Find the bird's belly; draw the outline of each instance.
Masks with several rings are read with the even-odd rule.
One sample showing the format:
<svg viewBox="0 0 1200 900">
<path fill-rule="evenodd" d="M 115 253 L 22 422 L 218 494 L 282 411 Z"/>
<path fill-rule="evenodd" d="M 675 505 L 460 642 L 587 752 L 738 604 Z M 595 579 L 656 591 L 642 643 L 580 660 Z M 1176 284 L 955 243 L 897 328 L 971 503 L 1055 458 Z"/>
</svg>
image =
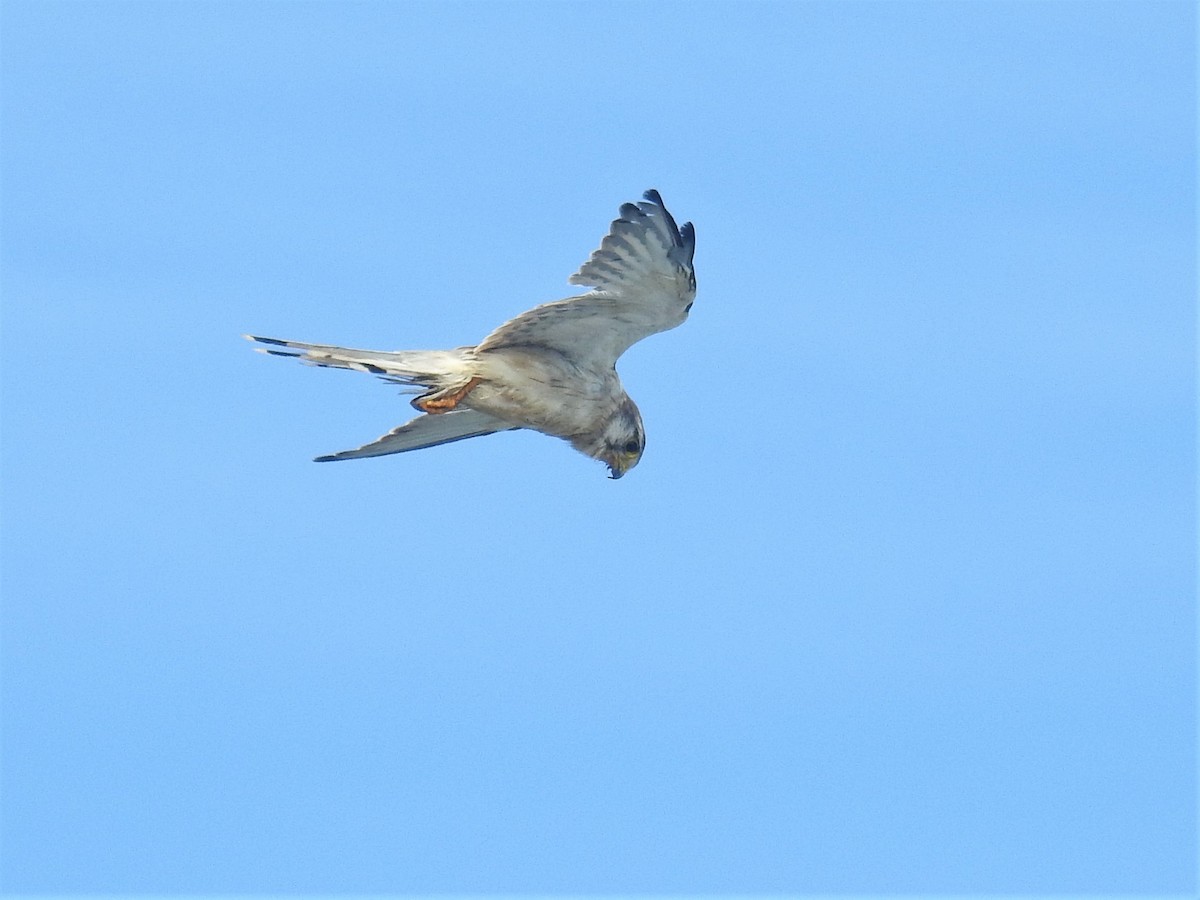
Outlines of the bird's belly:
<svg viewBox="0 0 1200 900">
<path fill-rule="evenodd" d="M 481 380 L 464 401 L 468 406 L 534 430 L 561 437 L 583 433 L 594 429 L 597 421 L 610 413 L 622 392 L 615 374 L 592 373 L 574 366 L 558 353 L 530 348 L 506 348 L 480 355 L 478 372 Z"/>
</svg>

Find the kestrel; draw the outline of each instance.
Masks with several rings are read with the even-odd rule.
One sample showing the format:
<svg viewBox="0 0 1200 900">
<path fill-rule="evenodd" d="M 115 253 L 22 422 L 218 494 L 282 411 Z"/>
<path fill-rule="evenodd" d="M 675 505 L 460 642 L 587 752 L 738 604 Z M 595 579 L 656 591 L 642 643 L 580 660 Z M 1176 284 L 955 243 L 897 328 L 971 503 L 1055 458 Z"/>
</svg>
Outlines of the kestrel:
<svg viewBox="0 0 1200 900">
<path fill-rule="evenodd" d="M 315 458 L 320 462 L 388 455 L 507 430 L 529 429 L 566 440 L 578 451 L 607 465 L 612 478 L 619 478 L 639 463 L 646 443 L 639 409 L 625 391 L 614 366 L 617 360 L 635 341 L 682 324 L 692 307 L 696 286 L 693 262 L 695 235 L 691 222 L 678 227 L 656 190 L 648 190 L 642 202 L 623 204 L 607 235 L 569 283 L 593 288 L 587 293 L 537 306 L 500 326 L 477 345 L 448 350 L 371 351 L 245 335 L 247 339 L 266 345 L 259 352 L 296 358 L 307 364 L 366 372 L 421 391 L 411 404 L 422 414 L 363 447 Z"/>
</svg>

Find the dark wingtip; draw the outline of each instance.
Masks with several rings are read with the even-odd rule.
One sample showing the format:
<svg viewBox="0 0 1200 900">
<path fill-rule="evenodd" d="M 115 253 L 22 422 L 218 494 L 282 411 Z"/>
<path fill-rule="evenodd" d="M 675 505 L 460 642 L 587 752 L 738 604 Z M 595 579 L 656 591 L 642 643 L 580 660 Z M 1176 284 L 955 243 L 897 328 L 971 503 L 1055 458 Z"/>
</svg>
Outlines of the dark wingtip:
<svg viewBox="0 0 1200 900">
<path fill-rule="evenodd" d="M 670 212 L 666 207 L 657 189 L 649 189 L 643 193 L 644 199 L 657 207 L 668 226 L 669 236 L 676 247 L 686 247 L 687 243 Z M 685 226 L 686 230 L 691 226 Z"/>
<path fill-rule="evenodd" d="M 280 346 L 286 346 L 288 341 L 249 334 L 243 334 L 242 337 L 247 340 L 264 344 Z"/>
<path fill-rule="evenodd" d="M 323 462 L 336 461 L 340 458 L 336 455 L 325 455 L 319 456 L 313 459 L 314 462 Z"/>
</svg>

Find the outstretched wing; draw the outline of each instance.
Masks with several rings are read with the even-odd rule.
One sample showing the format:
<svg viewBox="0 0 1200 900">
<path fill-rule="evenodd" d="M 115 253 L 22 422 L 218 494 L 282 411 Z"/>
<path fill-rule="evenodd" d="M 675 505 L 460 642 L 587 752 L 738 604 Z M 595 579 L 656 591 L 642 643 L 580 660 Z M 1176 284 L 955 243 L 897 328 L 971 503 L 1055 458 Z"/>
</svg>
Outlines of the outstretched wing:
<svg viewBox="0 0 1200 900">
<path fill-rule="evenodd" d="M 592 287 L 614 294 L 653 296 L 667 284 L 674 289 L 665 293 L 674 294 L 686 304 L 695 296 L 693 261 L 695 245 L 694 228 L 690 222 L 679 228 L 655 189 L 644 193 L 644 201 L 637 204 L 627 203 L 620 207 L 620 217 L 613 221 L 600 246 L 577 272 L 569 278 L 569 283 Z"/>
<path fill-rule="evenodd" d="M 627 348 L 646 336 L 678 326 L 684 321 L 695 297 L 696 285 L 693 263 L 695 236 L 691 222 L 678 227 L 655 190 L 648 190 L 642 203 L 624 203 L 599 247 L 568 282 L 595 288 L 587 294 L 538 306 L 503 324 L 479 345 L 479 352 L 505 347 L 531 345 L 559 351 L 583 367 L 609 368 Z"/>
<path fill-rule="evenodd" d="M 355 449 L 317 457 L 316 462 L 334 461 L 381 456 L 429 447 L 516 428 L 510 423 L 472 409 L 461 409 L 434 415 L 426 414 L 417 417 L 372 442 Z"/>
</svg>

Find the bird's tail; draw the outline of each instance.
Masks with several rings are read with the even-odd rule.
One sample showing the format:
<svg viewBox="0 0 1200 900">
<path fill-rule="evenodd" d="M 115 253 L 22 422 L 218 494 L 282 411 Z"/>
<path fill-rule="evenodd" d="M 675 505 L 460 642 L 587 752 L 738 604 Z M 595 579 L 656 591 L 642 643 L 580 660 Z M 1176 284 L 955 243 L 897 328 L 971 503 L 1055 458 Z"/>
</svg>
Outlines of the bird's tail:
<svg viewBox="0 0 1200 900">
<path fill-rule="evenodd" d="M 420 386 L 437 390 L 452 390 L 470 381 L 471 376 L 470 361 L 471 348 L 430 351 L 380 351 L 353 349 L 330 345 L 313 344 L 244 334 L 245 339 L 265 345 L 254 349 L 266 354 L 293 358 L 310 365 L 346 369 L 374 374 L 394 383 Z"/>
</svg>

